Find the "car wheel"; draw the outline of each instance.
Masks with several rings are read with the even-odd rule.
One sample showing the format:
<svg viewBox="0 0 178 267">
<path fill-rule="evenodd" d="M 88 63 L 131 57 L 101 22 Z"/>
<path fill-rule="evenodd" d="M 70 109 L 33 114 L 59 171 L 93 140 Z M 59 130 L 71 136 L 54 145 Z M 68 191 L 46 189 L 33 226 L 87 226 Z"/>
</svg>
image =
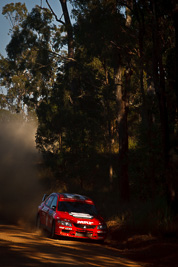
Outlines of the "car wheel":
<svg viewBox="0 0 178 267">
<path fill-rule="evenodd" d="M 53 221 L 51 231 L 50 236 L 53 240 L 55 237 L 55 221 Z"/>
<path fill-rule="evenodd" d="M 37 229 L 40 229 L 41 228 L 41 224 L 40 217 L 39 215 L 37 216 L 36 225 Z"/>
</svg>

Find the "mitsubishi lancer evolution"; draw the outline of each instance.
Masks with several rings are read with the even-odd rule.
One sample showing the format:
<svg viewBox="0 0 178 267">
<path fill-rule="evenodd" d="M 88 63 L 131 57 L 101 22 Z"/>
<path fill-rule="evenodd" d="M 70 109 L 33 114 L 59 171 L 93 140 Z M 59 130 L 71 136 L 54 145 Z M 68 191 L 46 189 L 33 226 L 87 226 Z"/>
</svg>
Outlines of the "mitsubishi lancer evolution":
<svg viewBox="0 0 178 267">
<path fill-rule="evenodd" d="M 80 195 L 76 194 L 62 193 L 53 193 L 48 196 L 44 195 L 41 203 L 38 208 L 36 223 L 38 228 L 41 228 L 48 230 L 52 239 L 56 236 L 63 236 L 70 237 L 81 238 L 104 241 L 106 237 L 107 233 L 107 227 L 105 222 L 103 218 L 99 215 L 93 202 L 90 198 Z"/>
</svg>

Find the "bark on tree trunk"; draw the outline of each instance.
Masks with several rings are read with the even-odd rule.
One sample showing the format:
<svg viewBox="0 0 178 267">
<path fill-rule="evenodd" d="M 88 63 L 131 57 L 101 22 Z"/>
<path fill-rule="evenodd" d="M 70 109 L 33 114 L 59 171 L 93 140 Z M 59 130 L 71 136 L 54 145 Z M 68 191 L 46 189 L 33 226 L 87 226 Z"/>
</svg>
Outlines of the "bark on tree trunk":
<svg viewBox="0 0 178 267">
<path fill-rule="evenodd" d="M 64 17 L 66 30 L 67 31 L 68 47 L 68 65 L 67 63 L 68 73 L 69 85 L 71 93 L 71 103 L 73 103 L 75 102 L 75 98 L 77 94 L 77 88 L 75 76 L 74 71 L 75 67 L 74 54 L 74 45 L 73 30 L 73 26 L 72 26 L 68 10 L 67 4 L 67 0 L 60 0 L 61 5 Z"/>
<path fill-rule="evenodd" d="M 128 166 L 128 126 L 127 122 L 128 112 L 128 96 L 127 92 L 130 82 L 130 70 L 129 72 L 125 71 L 125 84 L 123 87 L 122 80 L 123 71 L 120 52 L 116 48 L 115 63 L 115 77 L 116 95 L 116 99 L 118 107 L 118 113 L 117 120 L 118 124 L 119 144 L 119 170 L 120 192 L 120 196 L 122 201 L 127 202 L 129 201 L 130 195 L 129 185 Z M 129 27 L 131 26 L 132 19 L 131 15 L 131 11 L 133 6 L 133 0 L 127 0 L 126 15 L 126 26 Z"/>
<path fill-rule="evenodd" d="M 177 110 L 178 113 L 178 3 L 177 5 L 176 0 L 172 0 L 173 4 L 173 12 L 172 10 L 174 23 L 175 33 L 175 45 L 176 61 L 175 59 L 176 64 L 175 69 L 176 67 L 175 76 L 175 92 L 176 96 Z"/>
<path fill-rule="evenodd" d="M 167 197 L 168 203 L 172 206 L 174 202 L 175 198 L 175 189 L 173 185 L 173 178 L 171 174 L 172 172 L 171 168 L 170 154 L 169 156 L 170 148 L 169 126 L 168 121 L 168 115 L 166 99 L 165 90 L 165 78 L 163 65 L 162 61 L 161 46 L 159 35 L 159 27 L 157 15 L 157 10 L 156 1 L 152 0 L 153 24 L 154 22 L 153 29 L 153 43 L 154 59 L 153 64 L 154 62 L 154 81 L 156 92 L 158 97 L 160 116 L 161 129 L 162 139 L 163 148 L 164 166 L 164 180 L 167 192 Z"/>
<path fill-rule="evenodd" d="M 154 0 L 152 1 L 153 21 L 153 74 L 154 84 L 156 92 L 158 98 L 160 115 L 161 129 L 162 141 L 163 145 L 163 149 L 165 166 L 169 165 L 169 148 L 170 150 L 169 138 L 168 116 L 167 109 L 165 91 L 165 82 L 163 66 L 162 62 L 161 47 L 158 27 L 156 8 L 156 3 Z"/>
<path fill-rule="evenodd" d="M 128 166 L 128 136 L 127 121 L 127 117 L 128 109 L 126 99 L 127 99 L 127 95 L 126 88 L 123 88 L 122 79 L 122 71 L 121 60 L 118 50 L 117 52 L 115 72 L 115 77 L 116 95 L 116 99 L 118 107 L 118 113 L 117 120 L 118 124 L 119 142 L 119 173 L 120 195 L 121 199 L 125 202 L 129 201 L 129 194 L 130 196 L 129 189 Z M 124 94 L 123 92 L 124 89 Z"/>
<path fill-rule="evenodd" d="M 60 0 L 61 5 L 63 12 L 65 23 L 65 25 L 68 37 L 68 57 L 70 61 L 71 59 L 71 62 L 74 58 L 74 48 L 73 33 L 73 29 L 70 18 L 67 6 L 67 0 Z"/>
</svg>

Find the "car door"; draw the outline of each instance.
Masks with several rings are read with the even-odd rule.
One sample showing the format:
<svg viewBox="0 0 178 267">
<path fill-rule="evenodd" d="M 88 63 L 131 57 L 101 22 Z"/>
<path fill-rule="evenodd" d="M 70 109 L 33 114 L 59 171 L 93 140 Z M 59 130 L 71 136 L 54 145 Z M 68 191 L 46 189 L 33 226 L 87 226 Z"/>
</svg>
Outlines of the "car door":
<svg viewBox="0 0 178 267">
<path fill-rule="evenodd" d="M 48 211 L 48 215 L 46 216 L 48 216 L 47 223 L 48 223 L 47 228 L 50 230 L 52 228 L 53 216 L 56 211 L 57 205 L 57 198 L 58 200 L 57 196 L 54 196 L 54 197 L 51 203 Z"/>
<path fill-rule="evenodd" d="M 42 209 L 41 210 L 41 221 L 44 226 L 47 227 L 48 223 L 48 212 L 50 208 L 50 206 L 53 200 L 54 196 L 52 195 L 50 196 L 46 199 L 46 200 Z"/>
</svg>

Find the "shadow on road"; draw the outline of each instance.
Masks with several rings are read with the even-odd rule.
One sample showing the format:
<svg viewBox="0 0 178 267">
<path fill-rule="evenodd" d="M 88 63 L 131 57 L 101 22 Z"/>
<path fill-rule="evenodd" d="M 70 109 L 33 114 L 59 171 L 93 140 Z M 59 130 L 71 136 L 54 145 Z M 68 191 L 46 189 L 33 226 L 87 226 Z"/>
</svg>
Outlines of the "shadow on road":
<svg viewBox="0 0 178 267">
<path fill-rule="evenodd" d="M 9 267 L 18 266 L 64 266 L 109 266 L 118 266 L 127 267 L 125 266 L 134 267 L 145 266 L 145 265 L 137 263 L 126 258 L 120 254 L 118 249 L 110 248 L 106 246 L 102 246 L 96 243 L 63 239 L 64 240 L 57 239 L 53 240 L 43 236 L 40 232 L 26 231 L 24 229 L 17 226 L 9 225 L 0 225 L 0 266 L 4 267 L 9 266 Z"/>
</svg>

